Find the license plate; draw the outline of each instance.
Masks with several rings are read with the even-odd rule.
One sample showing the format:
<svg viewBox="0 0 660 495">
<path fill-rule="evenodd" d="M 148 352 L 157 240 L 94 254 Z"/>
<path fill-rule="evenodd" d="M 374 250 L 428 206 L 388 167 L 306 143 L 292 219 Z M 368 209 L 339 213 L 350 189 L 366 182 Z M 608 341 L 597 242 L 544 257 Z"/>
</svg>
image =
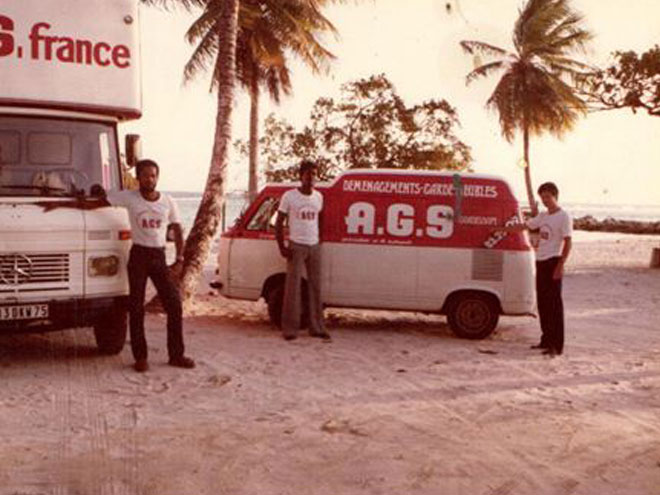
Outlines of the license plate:
<svg viewBox="0 0 660 495">
<path fill-rule="evenodd" d="M 48 304 L 36 304 L 32 305 L 0 306 L 0 320 L 17 320 L 36 319 L 47 318 L 49 314 Z"/>
</svg>

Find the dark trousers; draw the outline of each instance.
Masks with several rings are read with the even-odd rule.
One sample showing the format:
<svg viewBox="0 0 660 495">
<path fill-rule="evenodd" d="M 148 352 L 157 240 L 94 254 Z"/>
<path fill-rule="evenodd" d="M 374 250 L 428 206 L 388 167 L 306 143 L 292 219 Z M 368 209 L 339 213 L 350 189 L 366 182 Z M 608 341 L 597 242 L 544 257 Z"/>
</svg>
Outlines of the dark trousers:
<svg viewBox="0 0 660 495">
<path fill-rule="evenodd" d="M 302 282 L 303 272 L 306 268 L 307 276 L 309 319 L 309 331 L 314 334 L 321 334 L 325 333 L 323 318 L 323 310 L 321 284 L 321 244 L 307 245 L 290 242 L 289 246 L 293 254 L 287 263 L 287 271 L 282 316 L 282 331 L 285 336 L 295 336 L 299 328 L 302 310 L 301 301 Z"/>
<path fill-rule="evenodd" d="M 177 358 L 183 356 L 184 350 L 182 331 L 182 307 L 179 292 L 169 277 L 164 248 L 153 248 L 137 245 L 133 245 L 130 252 L 128 267 L 128 273 L 130 289 L 129 305 L 130 317 L 130 332 L 132 352 L 135 360 L 147 359 L 147 346 L 144 329 L 144 307 L 146 283 L 148 278 L 152 280 L 167 315 L 167 337 L 168 353 L 170 358 Z"/>
<path fill-rule="evenodd" d="M 559 256 L 545 260 L 536 262 L 536 280 L 537 302 L 542 335 L 541 340 L 541 345 L 548 348 L 552 348 L 559 353 L 563 352 L 564 340 L 564 319 L 563 304 L 561 292 L 562 288 L 562 280 L 553 280 L 553 274 L 560 260 Z"/>
</svg>

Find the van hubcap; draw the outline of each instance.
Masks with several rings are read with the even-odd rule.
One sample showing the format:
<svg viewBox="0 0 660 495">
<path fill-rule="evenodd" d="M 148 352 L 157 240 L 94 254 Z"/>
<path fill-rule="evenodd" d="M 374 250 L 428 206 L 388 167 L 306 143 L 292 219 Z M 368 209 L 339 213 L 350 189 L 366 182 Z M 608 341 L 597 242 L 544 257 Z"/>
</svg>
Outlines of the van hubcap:
<svg viewBox="0 0 660 495">
<path fill-rule="evenodd" d="M 489 312 L 486 304 L 480 301 L 466 301 L 461 304 L 458 313 L 458 320 L 463 327 L 469 330 L 479 330 L 485 326 L 488 322 Z"/>
</svg>

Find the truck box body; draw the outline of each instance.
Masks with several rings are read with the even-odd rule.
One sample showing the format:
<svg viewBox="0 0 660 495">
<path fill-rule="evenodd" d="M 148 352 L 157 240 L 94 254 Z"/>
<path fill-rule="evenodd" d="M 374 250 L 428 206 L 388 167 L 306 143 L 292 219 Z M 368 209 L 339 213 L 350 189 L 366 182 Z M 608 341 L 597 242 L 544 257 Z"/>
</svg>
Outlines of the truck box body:
<svg viewBox="0 0 660 495">
<path fill-rule="evenodd" d="M 530 314 L 534 308 L 533 271 L 533 253 L 524 234 L 495 235 L 491 232 L 496 226 L 519 221 L 518 204 L 506 182 L 496 176 L 389 170 L 366 171 L 354 170 L 342 174 L 332 184 L 318 185 L 324 197 L 322 244 L 324 303 L 328 306 L 407 310 L 448 313 L 458 294 L 478 293 L 497 302 L 497 310 L 504 314 Z M 275 280 L 282 282 L 286 267 L 275 242 L 273 217 L 279 197 L 293 185 L 269 185 L 261 193 L 238 224 L 222 236 L 218 264 L 222 292 L 225 296 L 255 300 L 267 294 Z"/>
<path fill-rule="evenodd" d="M 3 75 L 0 84 L 0 105 L 24 106 L 85 111 L 112 115 L 123 118 L 138 117 L 141 111 L 138 14 L 137 2 L 133 0 L 5 0 L 0 6 L 0 67 Z"/>
</svg>

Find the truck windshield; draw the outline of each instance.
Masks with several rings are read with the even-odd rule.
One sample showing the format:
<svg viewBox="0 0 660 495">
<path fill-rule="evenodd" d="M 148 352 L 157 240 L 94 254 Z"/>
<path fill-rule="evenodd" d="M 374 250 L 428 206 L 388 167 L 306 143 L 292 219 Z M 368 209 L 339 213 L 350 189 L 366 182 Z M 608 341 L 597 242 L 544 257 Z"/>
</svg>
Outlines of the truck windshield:
<svg viewBox="0 0 660 495">
<path fill-rule="evenodd" d="M 72 196 L 89 193 L 92 185 L 97 184 L 102 185 L 106 190 L 119 188 L 120 184 L 114 128 L 112 124 L 94 122 L 0 115 L 0 197 L 13 196 Z"/>
</svg>

